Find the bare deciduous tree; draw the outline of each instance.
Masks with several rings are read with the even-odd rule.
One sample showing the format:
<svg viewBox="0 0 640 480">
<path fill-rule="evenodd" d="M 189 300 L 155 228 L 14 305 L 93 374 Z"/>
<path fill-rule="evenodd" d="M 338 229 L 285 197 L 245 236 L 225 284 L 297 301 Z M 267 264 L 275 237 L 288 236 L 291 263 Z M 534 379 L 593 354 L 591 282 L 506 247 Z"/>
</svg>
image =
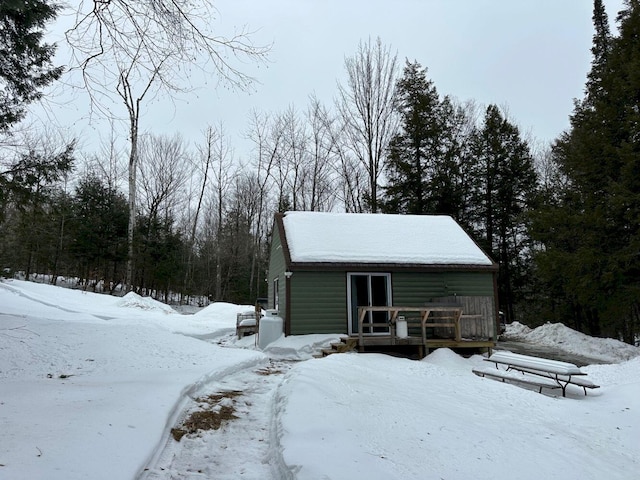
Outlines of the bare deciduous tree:
<svg viewBox="0 0 640 480">
<path fill-rule="evenodd" d="M 326 144 L 332 159 L 330 164 L 333 170 L 332 175 L 335 179 L 333 185 L 335 197 L 341 202 L 345 212 L 359 213 L 365 211 L 363 199 L 367 190 L 367 177 L 366 172 L 359 161 L 351 154 L 351 150 L 347 145 L 344 138 L 342 124 L 339 117 L 333 115 L 328 111 L 323 109 L 316 112 L 322 114 L 319 118 L 322 122 L 324 131 L 327 137 Z"/>
<path fill-rule="evenodd" d="M 280 153 L 282 141 L 282 130 L 274 129 L 269 116 L 254 111 L 250 120 L 249 139 L 254 143 L 253 160 L 253 167 L 255 171 L 252 188 L 258 201 L 252 230 L 254 242 L 251 270 L 252 284 L 255 283 L 256 292 L 260 292 L 263 270 L 266 260 L 263 256 L 262 246 L 267 243 L 268 230 L 264 224 L 269 224 L 271 215 L 276 209 L 274 205 L 272 190 L 273 181 L 272 171 Z"/>
<path fill-rule="evenodd" d="M 233 153 L 224 132 L 220 129 L 214 137 L 210 139 L 213 162 L 212 170 L 213 176 L 213 182 L 212 186 L 213 192 L 212 199 L 215 206 L 216 244 L 215 256 L 216 258 L 216 287 L 215 294 L 217 299 L 222 298 L 222 252 L 221 235 L 224 219 L 226 199 L 229 190 L 234 180 L 237 175 L 233 166 Z"/>
<path fill-rule="evenodd" d="M 189 175 L 188 167 L 187 154 L 182 138 L 177 134 L 172 137 L 148 135 L 141 138 L 140 147 L 140 174 L 138 180 L 138 185 L 140 193 L 141 207 L 150 219 L 158 218 L 164 220 L 174 217 L 174 212 L 180 211 L 184 204 L 184 188 Z"/>
<path fill-rule="evenodd" d="M 368 188 L 367 197 L 368 209 L 375 213 L 377 209 L 377 188 L 380 175 L 383 169 L 387 146 L 390 139 L 396 131 L 398 122 L 393 107 L 395 87 L 398 72 L 397 55 L 392 55 L 390 48 L 383 45 L 378 37 L 375 41 L 360 42 L 356 55 L 345 58 L 345 66 L 348 76 L 346 85 L 338 85 L 337 107 L 343 123 L 344 140 L 368 176 Z"/>
<path fill-rule="evenodd" d="M 256 60 L 264 59 L 270 48 L 253 45 L 250 32 L 244 29 L 229 37 L 217 35 L 211 30 L 218 13 L 211 0 L 146 0 L 134 2 L 127 0 L 90 1 L 81 0 L 77 8 L 75 24 L 65 35 L 72 50 L 71 71 L 80 72 L 80 86 L 87 91 L 91 100 L 91 111 L 114 118 L 111 108 L 114 92 L 126 107 L 130 141 L 129 170 L 129 255 L 126 284 L 131 288 L 132 275 L 136 174 L 138 162 L 138 135 L 142 101 L 163 94 L 174 95 L 191 89 L 192 70 L 199 70 L 235 88 L 246 89 L 253 79 L 234 66 L 232 58 L 241 57 Z"/>
<path fill-rule="evenodd" d="M 303 194 L 302 190 L 305 174 L 305 168 L 307 148 L 307 134 L 305 126 L 294 107 L 291 106 L 279 116 L 278 123 L 282 129 L 283 135 L 283 149 L 278 161 L 279 181 L 283 195 L 286 193 L 292 210 L 297 210 L 303 208 Z"/>
<path fill-rule="evenodd" d="M 312 95 L 307 113 L 307 121 L 309 125 L 309 144 L 308 151 L 309 161 L 305 180 L 306 190 L 304 209 L 312 211 L 331 211 L 335 205 L 336 197 L 334 189 L 337 179 L 334 173 L 334 166 L 338 159 L 336 152 L 334 138 L 330 130 L 331 124 L 327 121 L 329 114 L 325 107 Z"/>
<path fill-rule="evenodd" d="M 127 174 L 127 167 L 124 160 L 126 155 L 117 141 L 117 134 L 112 124 L 108 139 L 102 138 L 99 152 L 85 157 L 85 163 L 87 168 L 94 172 L 106 185 L 112 191 L 118 190 L 123 186 L 123 182 Z"/>
<path fill-rule="evenodd" d="M 213 161 L 213 146 L 216 140 L 218 134 L 216 129 L 209 125 L 204 132 L 204 145 L 197 145 L 198 152 L 197 157 L 192 163 L 194 168 L 191 178 L 192 185 L 197 181 L 197 200 L 193 214 L 193 218 L 191 218 L 191 209 L 192 205 L 189 206 L 185 220 L 189 234 L 187 245 L 187 264 L 185 270 L 185 275 L 183 288 L 184 292 L 189 292 L 191 284 L 191 278 L 194 272 L 193 259 L 195 253 L 196 237 L 202 208 L 209 179 L 209 175 Z M 191 194 L 188 198 L 192 198 Z"/>
</svg>

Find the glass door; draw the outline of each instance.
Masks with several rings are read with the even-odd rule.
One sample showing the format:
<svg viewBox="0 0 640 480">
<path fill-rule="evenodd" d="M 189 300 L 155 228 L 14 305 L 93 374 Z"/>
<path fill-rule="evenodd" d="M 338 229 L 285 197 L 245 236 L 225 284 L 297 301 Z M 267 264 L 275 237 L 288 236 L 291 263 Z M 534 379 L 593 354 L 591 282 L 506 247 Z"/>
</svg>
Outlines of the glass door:
<svg viewBox="0 0 640 480">
<path fill-rule="evenodd" d="M 349 313 L 349 334 L 356 334 L 359 332 L 358 328 L 358 307 L 367 306 L 391 306 L 391 277 L 389 273 L 348 273 L 347 277 Z M 382 335 L 390 333 L 388 324 L 389 316 L 388 312 L 368 312 L 363 322 L 363 334 L 370 335 Z M 386 326 L 370 326 L 375 323 L 379 323 L 386 324 Z"/>
</svg>

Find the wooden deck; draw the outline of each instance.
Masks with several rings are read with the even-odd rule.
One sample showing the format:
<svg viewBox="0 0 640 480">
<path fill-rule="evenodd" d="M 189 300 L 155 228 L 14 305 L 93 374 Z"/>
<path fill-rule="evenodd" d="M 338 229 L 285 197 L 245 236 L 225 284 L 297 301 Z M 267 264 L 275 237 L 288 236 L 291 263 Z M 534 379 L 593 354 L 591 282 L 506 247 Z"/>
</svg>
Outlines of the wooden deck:
<svg viewBox="0 0 640 480">
<path fill-rule="evenodd" d="M 474 349 L 491 351 L 495 346 L 496 342 L 493 338 L 471 339 L 463 338 L 461 334 L 461 322 L 475 320 L 478 315 L 464 315 L 461 306 L 454 304 L 426 304 L 420 307 L 392 306 L 358 307 L 358 334 L 350 337 L 357 338 L 359 351 L 364 351 L 368 348 L 393 347 L 399 347 L 403 346 L 417 348 L 421 358 L 432 349 L 445 347 L 455 349 Z M 398 321 L 401 313 L 418 315 L 417 319 L 406 318 L 408 336 L 398 336 Z M 376 323 L 371 320 L 374 312 L 385 312 L 388 320 Z M 440 333 L 437 337 L 428 333 L 436 331 Z M 450 332 L 449 336 L 443 337 L 442 332 Z"/>
</svg>

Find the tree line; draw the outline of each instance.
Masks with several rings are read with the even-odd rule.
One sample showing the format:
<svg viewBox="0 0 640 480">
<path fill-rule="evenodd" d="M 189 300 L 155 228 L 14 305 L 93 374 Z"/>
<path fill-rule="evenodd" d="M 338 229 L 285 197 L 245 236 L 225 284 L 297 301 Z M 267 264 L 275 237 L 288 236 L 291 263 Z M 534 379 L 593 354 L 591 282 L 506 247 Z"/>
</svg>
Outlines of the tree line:
<svg viewBox="0 0 640 480">
<path fill-rule="evenodd" d="M 345 59 L 346 82 L 339 84 L 334 105 L 325 105 L 312 96 L 303 110 L 292 105 L 280 112 L 254 112 L 249 120 L 248 135 L 253 149 L 243 158 L 234 158 L 232 145 L 222 125 L 205 127 L 200 141 L 190 146 L 178 136 L 141 135 L 137 138 L 133 240 L 131 244 L 131 174 L 125 182 L 131 151 L 121 151 L 115 138 L 99 152 L 83 156 L 72 142 L 56 142 L 40 134 L 2 158 L 0 210 L 0 260 L 5 269 L 78 277 L 111 288 L 125 282 L 129 262 L 132 288 L 166 299 L 173 292 L 185 299 L 203 294 L 213 301 L 252 302 L 264 293 L 271 223 L 275 211 L 297 210 L 452 215 L 499 264 L 498 286 L 500 307 L 508 321 L 518 320 L 533 326 L 548 321 L 560 321 L 585 333 L 618 337 L 632 343 L 640 328 L 639 236 L 638 89 L 640 85 L 638 37 L 640 14 L 637 0 L 629 0 L 618 16 L 619 34 L 611 35 L 602 0 L 594 0 L 592 62 L 583 100 L 576 100 L 570 128 L 544 149 L 522 134 L 515 121 L 496 105 L 482 106 L 439 93 L 426 68 L 417 61 L 401 62 L 380 39 L 361 41 L 355 53 Z M 15 122 L 7 118 L 3 124 L 6 133 Z M 51 66 L 49 83 L 60 74 Z"/>
</svg>

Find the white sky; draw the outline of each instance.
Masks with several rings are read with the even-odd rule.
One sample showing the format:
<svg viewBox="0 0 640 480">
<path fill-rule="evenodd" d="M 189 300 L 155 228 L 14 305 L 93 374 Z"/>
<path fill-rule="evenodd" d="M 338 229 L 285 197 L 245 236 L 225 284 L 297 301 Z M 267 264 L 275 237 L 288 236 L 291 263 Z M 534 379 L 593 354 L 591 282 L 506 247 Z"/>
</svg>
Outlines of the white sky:
<svg viewBox="0 0 640 480">
<path fill-rule="evenodd" d="M 201 131 L 209 124 L 222 124 L 236 149 L 236 156 L 241 156 L 248 148 L 242 137 L 248 125 L 248 116 L 253 108 L 261 112 L 279 112 L 292 105 L 302 112 L 306 107 L 311 93 L 329 105 L 337 91 L 336 84 L 344 75 L 344 57 L 354 55 L 360 40 L 379 37 L 398 54 L 402 65 L 405 57 L 426 67 L 440 94 L 448 94 L 462 101 L 474 99 L 483 106 L 492 103 L 507 107 L 510 115 L 523 131 L 542 141 L 551 141 L 567 127 L 574 99 L 581 97 L 591 58 L 592 0 L 547 0 L 527 1 L 499 0 L 273 0 L 218 0 L 220 33 L 230 35 L 235 27 L 247 26 L 256 32 L 254 39 L 257 44 L 273 43 L 269 66 L 246 65 L 243 70 L 255 76 L 259 82 L 251 95 L 210 86 L 178 99 L 174 108 L 166 98 L 148 106 L 141 123 L 141 130 L 168 134 L 181 133 L 187 140 L 199 140 Z M 87 103 L 81 96 L 74 101 L 52 106 L 48 121 L 54 116 L 58 123 L 85 137 L 81 145 L 95 149 L 97 130 L 105 135 L 109 127 L 96 122 L 89 126 L 86 119 Z M 623 0 L 604 0 L 611 23 L 621 7 Z"/>
</svg>

